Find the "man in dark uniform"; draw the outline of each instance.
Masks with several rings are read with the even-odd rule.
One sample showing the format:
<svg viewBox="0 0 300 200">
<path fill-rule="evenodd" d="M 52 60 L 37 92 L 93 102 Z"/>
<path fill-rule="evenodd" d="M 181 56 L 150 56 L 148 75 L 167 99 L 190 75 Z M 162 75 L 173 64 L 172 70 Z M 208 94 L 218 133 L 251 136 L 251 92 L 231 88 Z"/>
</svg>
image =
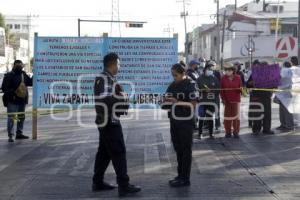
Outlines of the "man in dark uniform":
<svg viewBox="0 0 300 200">
<path fill-rule="evenodd" d="M 215 127 L 217 132 L 221 126 L 220 109 L 220 91 L 215 91 L 217 92 L 216 95 L 216 103 L 218 107 L 218 110 L 216 110 L 215 115 Z M 213 71 L 214 76 L 215 76 L 220 84 L 221 80 L 221 73 L 216 68 L 217 65 L 215 61 L 211 60 L 210 62 L 209 60 L 207 64 L 209 68 L 210 66 Z"/>
<path fill-rule="evenodd" d="M 104 70 L 100 77 L 96 77 L 94 91 L 95 97 L 96 119 L 96 124 L 97 124 L 100 136 L 98 151 L 96 156 L 93 180 L 93 191 L 111 190 L 116 187 L 104 182 L 104 174 L 111 160 L 117 177 L 119 196 L 125 196 L 129 194 L 136 193 L 141 190 L 139 187 L 129 184 L 129 177 L 127 174 L 127 168 L 126 151 L 121 124 L 119 120 L 120 115 L 125 114 L 119 111 L 121 109 L 125 110 L 129 108 L 126 102 L 126 96 L 121 87 L 117 82 L 115 76 L 118 72 L 120 64 L 118 55 L 114 53 L 110 53 L 105 56 L 103 61 L 104 65 Z"/>
</svg>

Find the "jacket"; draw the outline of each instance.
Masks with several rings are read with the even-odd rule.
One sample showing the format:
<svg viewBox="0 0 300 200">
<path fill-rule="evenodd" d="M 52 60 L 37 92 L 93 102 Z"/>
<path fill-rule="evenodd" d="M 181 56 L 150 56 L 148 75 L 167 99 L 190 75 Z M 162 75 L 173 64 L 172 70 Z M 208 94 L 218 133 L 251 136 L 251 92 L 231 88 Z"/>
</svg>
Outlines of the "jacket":
<svg viewBox="0 0 300 200">
<path fill-rule="evenodd" d="M 208 90 L 211 89 L 220 89 L 220 84 L 218 80 L 215 76 L 207 76 L 203 74 L 197 79 L 197 83 L 198 87 L 200 90 L 200 96 L 199 98 L 200 102 L 210 102 L 214 103 L 218 102 L 219 91 L 217 90 Z"/>
<path fill-rule="evenodd" d="M 123 89 L 117 82 L 114 76 L 105 71 L 98 77 L 96 77 L 95 81 L 94 90 L 95 102 L 96 118 L 95 122 L 99 128 L 103 128 L 108 125 L 120 125 L 119 117 L 122 115 L 127 114 L 127 110 L 129 109 L 129 101 L 127 97 L 122 95 Z"/>
<path fill-rule="evenodd" d="M 236 74 L 234 74 L 233 80 L 230 80 L 227 75 L 224 75 L 221 80 L 221 89 L 225 89 L 223 90 L 221 90 L 221 97 L 223 102 L 226 103 L 237 103 L 241 101 L 241 90 L 242 84 L 240 76 Z"/>
<path fill-rule="evenodd" d="M 24 104 L 28 104 L 28 95 L 24 98 L 20 98 L 15 95 L 15 92 L 16 90 L 19 86 L 21 82 L 22 78 L 22 73 L 24 77 L 24 82 L 27 87 L 30 86 L 32 86 L 32 78 L 30 78 L 23 70 L 21 73 L 17 73 L 17 72 L 12 71 L 5 74 L 2 84 L 2 90 L 4 94 L 3 100 L 8 102 L 9 103 L 18 104 L 16 105 Z"/>
</svg>

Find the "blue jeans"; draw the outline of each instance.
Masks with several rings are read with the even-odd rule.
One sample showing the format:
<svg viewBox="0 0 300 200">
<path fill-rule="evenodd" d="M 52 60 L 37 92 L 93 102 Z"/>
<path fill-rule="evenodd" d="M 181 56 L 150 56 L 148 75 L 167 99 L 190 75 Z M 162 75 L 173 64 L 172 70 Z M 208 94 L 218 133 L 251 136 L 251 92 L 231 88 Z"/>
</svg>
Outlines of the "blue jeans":
<svg viewBox="0 0 300 200">
<path fill-rule="evenodd" d="M 18 105 L 19 104 L 8 103 L 7 108 L 7 112 L 8 116 L 7 125 L 8 136 L 11 137 L 14 135 L 14 121 L 17 120 L 17 129 L 16 134 L 22 134 L 23 132 L 23 127 L 25 119 L 25 113 L 23 114 L 11 114 L 9 113 L 14 113 L 25 112 L 25 108 L 26 104 L 22 104 Z"/>
</svg>

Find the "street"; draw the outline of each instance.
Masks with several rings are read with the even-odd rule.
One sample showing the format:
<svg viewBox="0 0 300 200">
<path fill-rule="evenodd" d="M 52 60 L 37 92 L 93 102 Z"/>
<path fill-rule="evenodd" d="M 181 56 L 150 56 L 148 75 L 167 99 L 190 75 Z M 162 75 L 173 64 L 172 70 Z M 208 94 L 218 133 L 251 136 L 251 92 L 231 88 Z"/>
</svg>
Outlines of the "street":
<svg viewBox="0 0 300 200">
<path fill-rule="evenodd" d="M 193 149 L 193 161 L 191 183 L 191 187 L 176 189 L 169 187 L 168 180 L 176 176 L 176 158 L 170 142 L 169 125 L 165 112 L 160 120 L 154 120 L 154 114 L 152 110 L 131 111 L 139 116 L 139 120 L 133 119 L 126 119 L 122 121 L 124 132 L 124 136 L 127 146 L 127 156 L 129 173 L 132 183 L 142 186 L 142 192 L 137 195 L 135 199 L 231 199 L 256 199 L 260 200 L 279 199 L 300 199 L 300 167 L 299 150 L 300 136 L 299 131 L 288 133 L 277 133 L 273 136 L 252 136 L 246 120 L 242 118 L 240 139 L 224 139 L 224 132 L 219 133 L 215 140 L 204 139 L 200 141 L 196 139 L 196 131 Z M 84 110 L 82 111 L 74 111 L 70 119 L 54 120 L 47 116 L 40 116 L 38 122 L 38 132 L 39 136 L 37 141 L 17 141 L 13 144 L 8 144 L 5 128 L 6 121 L 2 118 L 0 122 L 1 131 L 0 138 L 0 200 L 7 200 L 76 199 L 118 199 L 117 190 L 106 192 L 92 193 L 91 188 L 94 159 L 98 143 L 98 134 L 94 124 L 94 110 Z M 274 104 L 272 128 L 278 127 L 278 108 Z M 111 165 L 107 172 L 106 180 L 115 184 L 115 175 Z M 29 115 L 25 125 L 25 133 L 31 135 L 31 120 Z M 54 115 L 65 119 L 69 113 L 63 113 Z M 81 113 L 82 124 L 78 123 L 78 113 Z"/>
</svg>

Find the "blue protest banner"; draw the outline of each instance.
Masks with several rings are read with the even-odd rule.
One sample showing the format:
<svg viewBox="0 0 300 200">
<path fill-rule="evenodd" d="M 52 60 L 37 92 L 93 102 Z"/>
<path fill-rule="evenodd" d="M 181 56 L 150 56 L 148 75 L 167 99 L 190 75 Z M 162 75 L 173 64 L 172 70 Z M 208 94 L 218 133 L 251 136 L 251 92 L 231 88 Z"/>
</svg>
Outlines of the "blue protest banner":
<svg viewBox="0 0 300 200">
<path fill-rule="evenodd" d="M 103 69 L 102 59 L 105 54 L 109 52 L 115 52 L 120 56 L 121 64 L 121 69 L 117 78 L 120 84 L 124 86 L 125 90 L 130 96 L 132 107 L 146 108 L 150 105 L 157 105 L 161 99 L 164 92 L 172 80 L 170 73 L 171 65 L 177 62 L 177 38 L 120 38 L 60 37 L 35 37 L 34 70 L 34 95 L 33 104 L 34 108 L 65 108 L 74 109 L 84 107 L 93 107 L 94 103 L 93 89 L 95 77 L 101 73 Z"/>
</svg>

